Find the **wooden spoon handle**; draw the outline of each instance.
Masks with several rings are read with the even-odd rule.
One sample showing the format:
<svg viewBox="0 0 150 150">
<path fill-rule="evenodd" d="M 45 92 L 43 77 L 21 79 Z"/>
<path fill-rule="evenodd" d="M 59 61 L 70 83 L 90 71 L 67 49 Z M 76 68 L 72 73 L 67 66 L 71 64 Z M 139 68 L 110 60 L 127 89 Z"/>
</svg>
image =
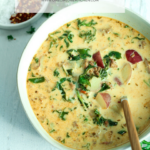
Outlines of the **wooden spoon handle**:
<svg viewBox="0 0 150 150">
<path fill-rule="evenodd" d="M 138 135 L 133 121 L 131 113 L 128 102 L 127 100 L 123 100 L 122 103 L 123 108 L 126 120 L 127 127 L 130 141 L 132 149 L 133 150 L 141 150 L 141 147 L 139 141 Z"/>
</svg>

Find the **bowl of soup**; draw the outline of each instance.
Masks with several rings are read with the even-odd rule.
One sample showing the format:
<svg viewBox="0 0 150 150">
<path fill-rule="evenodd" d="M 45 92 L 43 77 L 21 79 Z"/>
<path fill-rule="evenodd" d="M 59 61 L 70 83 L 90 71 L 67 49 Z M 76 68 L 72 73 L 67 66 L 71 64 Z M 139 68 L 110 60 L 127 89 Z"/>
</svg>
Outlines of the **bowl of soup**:
<svg viewBox="0 0 150 150">
<path fill-rule="evenodd" d="M 68 14 L 71 9 L 77 9 L 81 4 L 77 4 L 60 11 L 46 21 L 37 31 L 33 36 L 26 47 L 21 58 L 18 70 L 18 87 L 22 104 L 29 119 L 40 135 L 53 145 L 60 149 L 91 149 L 95 150 L 100 149 L 124 149 L 130 146 L 126 123 L 120 99 L 123 95 L 128 97 L 132 115 L 140 140 L 149 135 L 150 113 L 150 33 L 149 35 L 150 25 L 137 15 L 128 10 L 122 14 L 116 14 L 94 13 L 89 10 L 89 14 L 75 14 L 69 15 L 62 19 L 59 18 L 65 14 Z M 86 3 L 85 8 L 90 5 Z"/>
</svg>

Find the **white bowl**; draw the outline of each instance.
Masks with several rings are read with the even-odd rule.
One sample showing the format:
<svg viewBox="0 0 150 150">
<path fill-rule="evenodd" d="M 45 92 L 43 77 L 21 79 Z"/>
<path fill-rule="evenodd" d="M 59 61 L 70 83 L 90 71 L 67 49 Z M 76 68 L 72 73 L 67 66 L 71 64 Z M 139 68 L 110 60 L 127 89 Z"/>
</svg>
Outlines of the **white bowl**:
<svg viewBox="0 0 150 150">
<path fill-rule="evenodd" d="M 45 2 L 41 8 L 39 12 L 30 19 L 21 23 L 13 24 L 4 24 L 0 23 L 0 27 L 1 29 L 14 30 L 23 28 L 27 26 L 32 25 L 32 23 L 33 23 L 39 19 L 42 15 L 44 11 L 45 10 L 46 10 L 48 3 L 49 2 Z"/>
<path fill-rule="evenodd" d="M 74 19 L 86 16 L 104 16 L 116 19 L 130 25 L 132 27 L 140 32 L 146 37 L 150 40 L 150 24 L 141 18 L 141 17 L 134 13 L 126 9 L 125 13 L 119 14 L 111 13 L 113 14 L 107 13 L 93 13 L 95 9 L 102 9 L 103 11 L 103 6 L 101 3 L 98 7 L 96 3 L 95 7 L 91 7 L 91 3 L 78 3 L 76 4 L 68 7 L 62 10 L 55 14 L 42 24 L 41 26 L 32 37 L 28 44 L 27 45 L 22 55 L 19 66 L 18 71 L 18 77 L 17 75 L 18 81 L 18 87 L 21 100 L 22 103 L 25 111 L 29 119 L 33 125 L 35 129 L 39 132 L 40 135 L 50 143 L 56 147 L 60 149 L 67 150 L 71 149 L 61 144 L 56 141 L 51 137 L 49 135 L 43 128 L 38 121 L 36 117 L 33 112 L 28 99 L 26 87 L 26 80 L 27 76 L 28 68 L 33 57 L 36 52 L 43 42 L 47 37 L 48 33 L 52 32 L 57 29 L 64 24 Z M 88 13 L 83 13 L 77 14 L 79 13 L 70 14 L 71 10 L 77 10 L 80 8 L 85 9 Z M 142 140 L 148 136 L 150 131 L 150 126 L 148 129 L 143 132 L 140 136 L 140 140 Z M 128 141 L 128 143 L 118 146 L 120 147 L 114 148 L 115 150 L 120 149 L 124 149 L 130 147 L 130 143 Z M 106 4 L 111 6 L 113 4 Z"/>
</svg>

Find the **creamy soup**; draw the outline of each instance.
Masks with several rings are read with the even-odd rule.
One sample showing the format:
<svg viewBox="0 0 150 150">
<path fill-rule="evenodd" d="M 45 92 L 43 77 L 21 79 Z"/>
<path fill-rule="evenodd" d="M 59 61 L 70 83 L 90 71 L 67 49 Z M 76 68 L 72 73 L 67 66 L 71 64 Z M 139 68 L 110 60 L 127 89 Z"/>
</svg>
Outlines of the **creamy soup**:
<svg viewBox="0 0 150 150">
<path fill-rule="evenodd" d="M 129 141 L 128 132 L 120 99 L 123 95 L 128 97 L 133 118 L 138 134 L 141 134 L 148 126 L 150 122 L 150 53 L 150 42 L 141 34 L 128 25 L 113 19 L 104 17 L 96 17 L 88 17 L 77 19 L 64 25 L 54 32 L 49 34 L 47 39 L 43 43 L 35 55 L 30 65 L 27 77 L 27 87 L 28 97 L 33 111 L 41 125 L 52 138 L 68 147 L 76 149 L 86 149 L 93 150 L 114 148 Z"/>
</svg>

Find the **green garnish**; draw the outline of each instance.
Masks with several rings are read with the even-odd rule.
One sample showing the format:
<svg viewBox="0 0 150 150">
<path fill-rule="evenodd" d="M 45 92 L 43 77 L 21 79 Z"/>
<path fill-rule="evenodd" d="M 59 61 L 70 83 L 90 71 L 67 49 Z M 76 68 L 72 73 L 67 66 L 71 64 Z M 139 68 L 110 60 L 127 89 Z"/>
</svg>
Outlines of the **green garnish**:
<svg viewBox="0 0 150 150">
<path fill-rule="evenodd" d="M 32 77 L 36 77 L 35 76 L 32 71 Z"/>
<path fill-rule="evenodd" d="M 81 97 L 79 92 L 80 91 L 76 90 L 77 96 L 80 103 L 84 110 L 85 111 L 86 111 L 88 107 L 88 103 L 84 102 L 83 98 Z"/>
<path fill-rule="evenodd" d="M 90 144 L 91 143 L 87 143 L 84 147 L 83 145 L 82 148 L 87 148 L 89 150 Z"/>
<path fill-rule="evenodd" d="M 100 90 L 93 96 L 97 97 L 95 96 L 100 92 L 102 92 L 106 90 L 110 89 L 109 85 L 108 85 L 105 83 L 103 83 Z"/>
<path fill-rule="evenodd" d="M 88 120 L 88 118 L 86 116 L 84 119 L 84 122 L 87 122 Z"/>
<path fill-rule="evenodd" d="M 94 112 L 96 115 L 100 115 L 100 112 L 96 109 Z"/>
<path fill-rule="evenodd" d="M 85 68 L 84 73 L 79 76 L 78 83 L 79 85 L 78 86 L 85 91 L 87 90 L 85 90 L 85 86 L 88 86 L 86 85 L 91 86 L 90 82 L 89 81 L 91 78 L 92 80 L 93 75 L 87 74 L 88 70 L 91 70 L 89 69 L 93 68 L 97 66 L 95 62 L 94 65 L 90 65 L 90 64 Z"/>
<path fill-rule="evenodd" d="M 58 77 L 60 73 L 59 73 L 57 69 L 56 68 L 53 74 L 54 76 Z"/>
<path fill-rule="evenodd" d="M 45 81 L 45 78 L 44 77 L 40 77 L 38 78 L 32 78 L 28 79 L 30 82 L 35 83 L 41 83 Z"/>
<path fill-rule="evenodd" d="M 110 37 L 108 37 L 109 42 L 110 41 Z"/>
<path fill-rule="evenodd" d="M 72 24 L 70 23 L 71 24 L 67 24 L 67 28 L 68 27 Z"/>
<path fill-rule="evenodd" d="M 62 44 L 60 47 L 60 52 L 62 50 L 63 46 Z"/>
<path fill-rule="evenodd" d="M 127 25 L 125 25 L 124 28 L 129 28 L 129 26 Z"/>
<path fill-rule="evenodd" d="M 54 37 L 49 36 L 51 40 L 49 50 L 50 53 L 50 50 L 53 46 L 57 44 L 57 39 L 53 38 Z"/>
<path fill-rule="evenodd" d="M 86 57 L 91 57 L 90 53 L 89 55 L 88 52 L 89 51 L 91 50 L 87 48 L 84 49 L 76 49 L 78 50 L 73 49 L 67 50 L 67 52 L 69 56 L 69 60 L 72 61 L 76 61 L 82 59 L 86 59 Z"/>
<path fill-rule="evenodd" d="M 9 35 L 7 36 L 8 40 L 13 40 L 15 38 L 11 35 Z"/>
<path fill-rule="evenodd" d="M 88 43 L 90 43 L 90 42 L 95 40 L 96 36 L 95 38 L 96 34 L 96 30 L 93 26 L 92 29 L 93 27 L 93 31 L 90 30 L 86 31 L 82 30 L 79 34 L 80 39 L 81 38 L 84 38 L 84 41 Z"/>
<path fill-rule="evenodd" d="M 145 38 L 133 37 L 135 38 L 132 38 L 131 43 L 134 43 L 133 39 L 134 40 L 134 39 L 141 40 L 145 40 Z"/>
<path fill-rule="evenodd" d="M 73 102 L 74 98 L 71 98 L 67 99 L 66 97 L 66 93 L 64 89 L 61 84 L 65 82 L 65 81 L 72 82 L 74 85 L 74 82 L 70 80 L 72 79 L 68 78 L 61 78 L 59 82 L 57 82 L 55 88 L 51 91 L 53 91 L 57 88 L 59 90 L 60 90 L 62 97 L 63 100 L 69 102 Z"/>
<path fill-rule="evenodd" d="M 29 34 L 31 34 L 35 32 L 35 28 L 31 26 L 30 31 L 25 31 Z"/>
<path fill-rule="evenodd" d="M 39 61 L 39 59 L 35 57 L 34 59 L 37 64 Z"/>
<path fill-rule="evenodd" d="M 112 57 L 116 59 L 121 59 L 121 53 L 120 53 L 116 51 L 112 51 L 109 53 L 109 57 Z"/>
<path fill-rule="evenodd" d="M 118 33 L 113 33 L 114 35 L 119 36 L 121 35 Z"/>
<path fill-rule="evenodd" d="M 85 135 L 86 132 L 83 132 L 82 135 Z"/>
<path fill-rule="evenodd" d="M 97 24 L 97 22 L 94 22 L 93 18 L 90 22 L 88 22 L 85 20 L 81 21 L 80 19 L 77 19 L 77 24 L 80 29 L 81 26 L 85 26 L 90 27 Z"/>
<path fill-rule="evenodd" d="M 123 135 L 127 132 L 125 130 L 122 130 L 117 133 Z"/>
<path fill-rule="evenodd" d="M 52 36 L 56 34 L 61 33 L 61 31 L 57 31 L 55 32 L 50 34 L 50 36 Z"/>
<path fill-rule="evenodd" d="M 72 39 L 73 39 L 74 35 L 72 34 L 71 31 L 69 31 L 67 30 L 67 31 L 64 31 L 64 34 L 61 35 L 61 36 L 59 37 L 60 40 L 64 39 L 64 42 L 65 42 L 67 48 L 69 47 L 69 42 L 71 43 L 73 43 L 73 40 Z M 67 41 L 67 39 L 69 40 Z M 70 41 L 68 42 L 68 41 Z"/>
<path fill-rule="evenodd" d="M 67 131 L 66 137 L 69 138 L 70 136 L 68 132 Z"/>
<path fill-rule="evenodd" d="M 93 120 L 93 123 L 99 125 L 99 126 L 104 125 L 105 125 L 105 122 L 108 122 L 109 126 L 114 126 L 118 125 L 118 122 L 113 121 L 109 119 L 105 119 L 104 117 L 100 115 L 100 111 L 99 114 L 97 111 L 99 110 L 95 111 L 97 110 L 94 111 L 96 116 Z"/>
<path fill-rule="evenodd" d="M 65 139 L 64 139 L 60 142 L 65 143 Z"/>
<path fill-rule="evenodd" d="M 70 45 L 69 42 L 65 39 L 67 38 L 65 38 L 64 41 L 66 45 L 67 49 Z"/>
<path fill-rule="evenodd" d="M 150 87 L 150 80 L 149 78 L 148 82 L 145 80 L 143 80 L 145 84 L 149 87 Z"/>
<path fill-rule="evenodd" d="M 144 140 L 145 141 L 143 141 L 140 143 L 142 148 L 142 150 L 149 150 L 150 148 L 150 142 L 148 142 Z"/>
<path fill-rule="evenodd" d="M 100 70 L 100 77 L 102 80 L 107 77 L 108 73 L 107 75 L 107 70 L 104 68 Z"/>
<path fill-rule="evenodd" d="M 52 15 L 56 13 L 44 13 L 43 15 L 47 18 L 52 16 Z"/>
<path fill-rule="evenodd" d="M 62 111 L 54 110 L 53 113 L 56 112 L 59 114 L 59 118 L 61 118 L 64 122 L 66 120 L 65 117 L 66 114 L 67 116 L 69 112 L 65 112 L 64 110 Z"/>
<path fill-rule="evenodd" d="M 68 75 L 72 75 L 72 70 L 74 69 L 68 69 L 67 71 Z"/>
<path fill-rule="evenodd" d="M 49 132 L 52 133 L 56 131 L 57 130 L 53 129 Z"/>
</svg>

